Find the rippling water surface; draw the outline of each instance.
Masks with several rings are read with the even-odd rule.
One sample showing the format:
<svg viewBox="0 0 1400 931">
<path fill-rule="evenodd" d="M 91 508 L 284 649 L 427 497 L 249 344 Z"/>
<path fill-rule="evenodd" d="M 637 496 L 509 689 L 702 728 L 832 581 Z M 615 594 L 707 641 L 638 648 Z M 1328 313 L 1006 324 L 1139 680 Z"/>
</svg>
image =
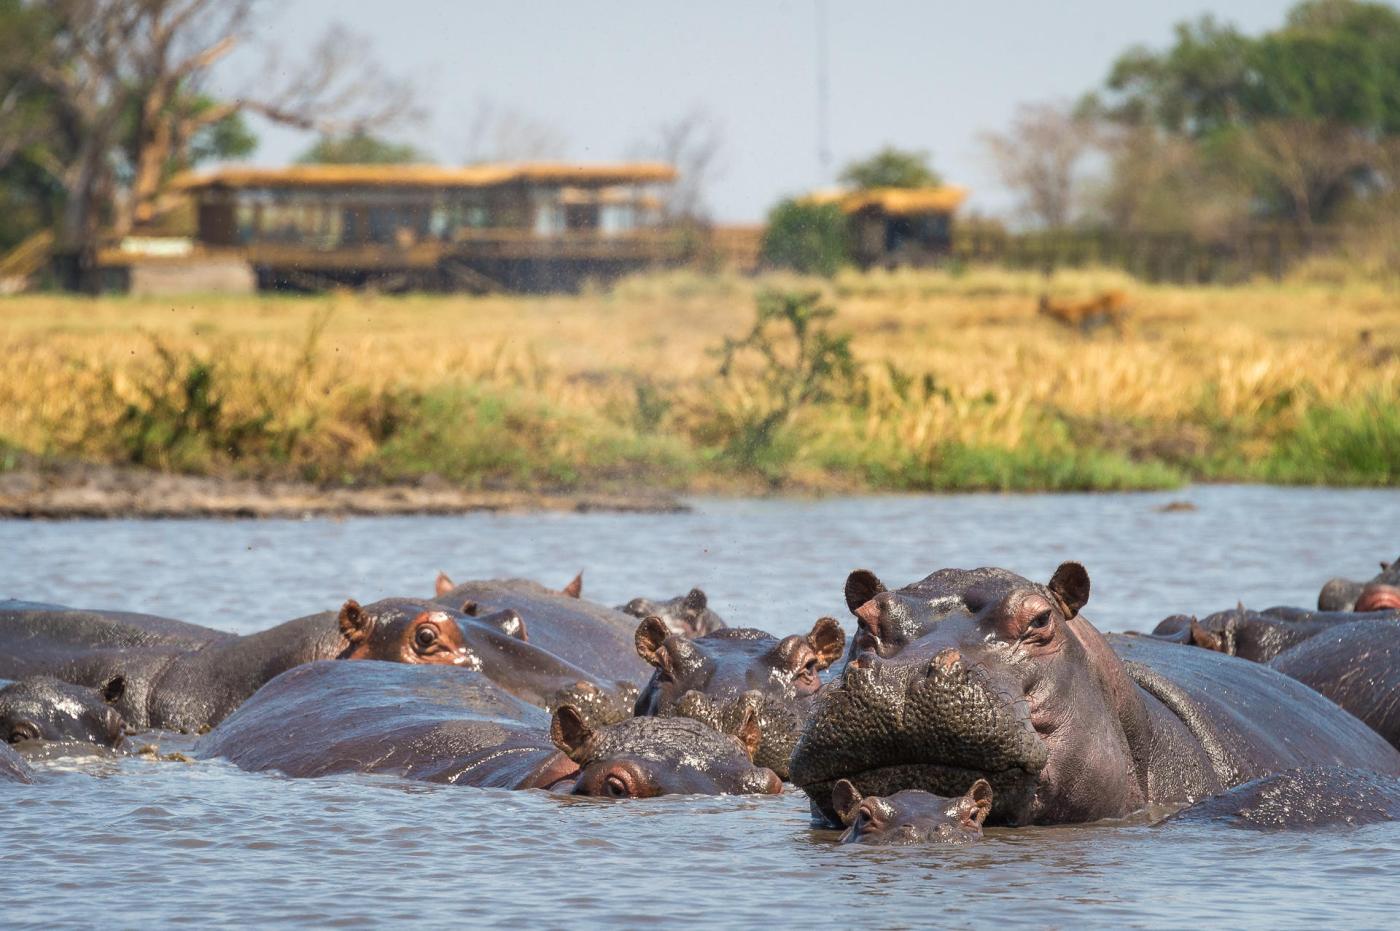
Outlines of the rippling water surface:
<svg viewBox="0 0 1400 931">
<path fill-rule="evenodd" d="M 247 774 L 219 762 L 174 763 L 132 758 L 43 761 L 35 786 L 0 785 L 0 926 L 191 924 L 349 926 L 404 921 L 417 925 L 646 925 L 661 920 L 731 926 L 1213 925 L 1259 927 L 1388 926 L 1400 901 L 1400 824 L 1320 832 L 1260 834 L 1222 828 L 1119 825 L 990 831 L 984 844 L 953 850 L 863 850 L 836 846 L 834 832 L 812 830 L 800 792 L 773 798 L 675 798 L 615 803 L 350 777 L 306 780 Z M 354 598 L 429 594 L 437 568 L 463 579 L 519 574 L 562 585 L 579 567 L 586 570 L 585 596 L 614 604 L 639 594 L 670 597 L 698 583 L 729 622 L 794 633 L 825 612 L 847 621 L 840 588 L 850 568 L 873 568 L 892 588 L 945 566 L 1000 565 L 1043 580 L 1063 558 L 1084 561 L 1094 582 L 1087 614 L 1104 630 L 1144 628 L 1169 613 L 1314 602 L 1318 588 L 1331 575 L 1370 576 L 1377 560 L 1400 556 L 1400 492 L 1211 487 L 1167 495 L 889 497 L 814 501 L 702 501 L 684 515 L 528 515 L 256 522 L 0 522 L 0 596 L 145 611 L 246 633 Z M 1157 507 L 1174 497 L 1192 501 L 1195 511 L 1163 513 Z"/>
</svg>

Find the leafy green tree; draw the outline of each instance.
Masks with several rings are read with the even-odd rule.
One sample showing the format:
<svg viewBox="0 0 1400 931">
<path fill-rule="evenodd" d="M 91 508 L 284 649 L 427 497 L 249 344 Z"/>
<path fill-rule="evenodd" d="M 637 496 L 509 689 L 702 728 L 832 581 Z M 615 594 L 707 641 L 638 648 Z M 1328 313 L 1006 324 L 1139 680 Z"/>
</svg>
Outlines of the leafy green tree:
<svg viewBox="0 0 1400 931">
<path fill-rule="evenodd" d="M 837 204 L 816 204 L 787 198 L 770 210 L 762 244 L 761 256 L 766 264 L 829 277 L 849 262 L 848 234 L 845 216 Z"/>
<path fill-rule="evenodd" d="M 890 146 L 886 146 L 870 157 L 847 164 L 838 179 L 843 183 L 859 189 L 866 189 L 886 187 L 905 188 L 932 187 L 942 185 L 942 177 L 931 167 L 929 152 L 903 150 Z"/>
<path fill-rule="evenodd" d="M 425 163 L 431 160 L 412 145 L 391 142 L 364 132 L 357 132 L 344 136 L 323 136 L 295 160 L 301 164 L 392 164 Z"/>
</svg>

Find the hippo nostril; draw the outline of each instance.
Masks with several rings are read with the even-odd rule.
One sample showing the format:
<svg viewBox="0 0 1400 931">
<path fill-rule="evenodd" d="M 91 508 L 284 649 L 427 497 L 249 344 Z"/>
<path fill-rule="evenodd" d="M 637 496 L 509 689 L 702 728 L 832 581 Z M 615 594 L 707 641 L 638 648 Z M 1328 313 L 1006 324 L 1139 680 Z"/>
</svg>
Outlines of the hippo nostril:
<svg viewBox="0 0 1400 931">
<path fill-rule="evenodd" d="M 873 651 L 869 649 L 863 649 L 856 657 L 849 661 L 848 666 L 853 669 L 860 670 L 874 670 L 877 666 L 879 662 L 878 655 Z"/>
</svg>

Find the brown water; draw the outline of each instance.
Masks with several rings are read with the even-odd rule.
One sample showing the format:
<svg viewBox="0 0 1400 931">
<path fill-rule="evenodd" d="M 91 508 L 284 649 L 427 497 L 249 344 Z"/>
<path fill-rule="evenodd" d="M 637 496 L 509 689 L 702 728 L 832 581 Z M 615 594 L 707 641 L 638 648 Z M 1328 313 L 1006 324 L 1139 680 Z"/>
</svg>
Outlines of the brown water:
<svg viewBox="0 0 1400 931">
<path fill-rule="evenodd" d="M 416 925 L 642 926 L 661 920 L 729 926 L 1193 925 L 1262 927 L 1388 927 L 1399 904 L 1400 826 L 1262 834 L 1223 828 L 1131 824 L 991 831 L 981 845 L 958 849 L 857 849 L 834 844 L 835 833 L 811 829 L 800 792 L 773 798 L 671 798 L 619 803 L 347 777 L 306 780 L 247 774 L 219 762 L 165 763 L 130 758 L 44 761 L 35 786 L 0 786 L 0 927 L 143 924 L 348 926 L 410 921 Z M 726 619 L 783 633 L 804 629 L 822 612 L 849 621 L 840 597 L 846 572 L 863 565 L 898 585 L 943 566 L 1000 565 L 1044 579 L 1063 558 L 1085 561 L 1095 586 L 1087 612 L 1103 629 L 1143 628 L 1176 611 L 1206 612 L 1233 605 L 1311 604 L 1322 581 L 1334 574 L 1368 575 L 1377 560 L 1400 556 L 1400 492 L 1213 487 L 1169 495 L 887 497 L 817 501 L 705 501 L 688 515 L 532 515 L 266 522 L 0 522 L 0 596 L 146 611 L 245 632 L 355 598 L 426 594 L 439 567 L 459 577 L 525 575 L 560 584 L 585 567 L 585 596 L 617 604 L 637 594 L 671 596 L 699 583 Z M 1195 512 L 1159 513 L 1170 497 L 1193 500 Z"/>
</svg>

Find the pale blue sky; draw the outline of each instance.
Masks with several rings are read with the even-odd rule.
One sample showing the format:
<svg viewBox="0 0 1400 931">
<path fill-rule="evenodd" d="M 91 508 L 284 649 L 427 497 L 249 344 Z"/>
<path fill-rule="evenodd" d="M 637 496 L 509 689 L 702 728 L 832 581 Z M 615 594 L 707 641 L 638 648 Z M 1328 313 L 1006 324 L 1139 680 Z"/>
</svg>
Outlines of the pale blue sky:
<svg viewBox="0 0 1400 931">
<path fill-rule="evenodd" d="M 462 161 L 468 136 L 465 124 L 480 99 L 524 113 L 557 129 L 568 142 L 568 156 L 584 160 L 619 159 L 653 127 L 699 105 L 724 126 L 722 169 L 707 198 L 717 218 L 727 221 L 757 221 L 776 198 L 826 183 L 817 158 L 816 0 L 713 0 L 697 3 L 622 0 L 551 2 L 288 0 L 264 25 L 264 37 L 290 48 L 314 40 L 329 23 L 339 22 L 368 37 L 381 64 L 415 82 L 428 118 L 393 132 L 447 163 Z M 1216 4 L 1130 0 L 986 0 L 969 3 L 828 0 L 831 148 L 835 167 L 887 143 L 931 151 L 935 166 L 951 181 L 973 189 L 972 207 L 1003 212 L 1010 203 L 981 154 L 978 133 L 1006 126 L 1018 102 L 1076 97 L 1101 82 L 1113 57 L 1131 44 L 1167 45 L 1173 23 L 1208 11 L 1253 33 L 1277 25 L 1292 4 L 1283 0 L 1230 0 Z M 284 164 L 309 143 L 304 134 L 260 126 L 263 142 L 256 161 Z M 233 88 L 249 81 L 254 57 L 242 54 L 225 64 L 224 83 Z"/>
</svg>

